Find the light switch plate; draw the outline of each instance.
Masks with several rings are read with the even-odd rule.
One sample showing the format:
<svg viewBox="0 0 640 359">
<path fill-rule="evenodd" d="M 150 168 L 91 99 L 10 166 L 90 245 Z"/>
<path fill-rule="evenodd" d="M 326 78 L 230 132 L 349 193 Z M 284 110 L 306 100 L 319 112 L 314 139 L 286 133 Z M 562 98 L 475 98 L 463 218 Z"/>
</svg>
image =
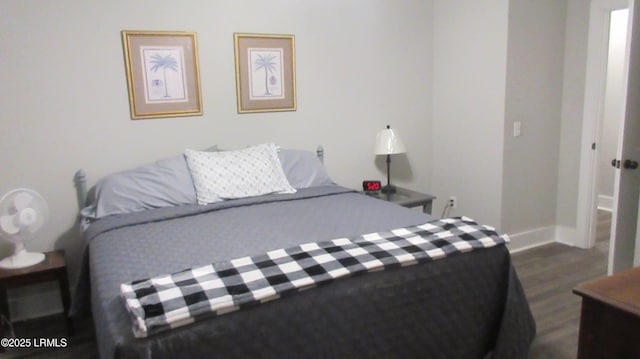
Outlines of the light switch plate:
<svg viewBox="0 0 640 359">
<path fill-rule="evenodd" d="M 519 137 L 521 134 L 521 122 L 519 121 L 515 121 L 513 125 L 513 136 L 515 137 Z"/>
</svg>

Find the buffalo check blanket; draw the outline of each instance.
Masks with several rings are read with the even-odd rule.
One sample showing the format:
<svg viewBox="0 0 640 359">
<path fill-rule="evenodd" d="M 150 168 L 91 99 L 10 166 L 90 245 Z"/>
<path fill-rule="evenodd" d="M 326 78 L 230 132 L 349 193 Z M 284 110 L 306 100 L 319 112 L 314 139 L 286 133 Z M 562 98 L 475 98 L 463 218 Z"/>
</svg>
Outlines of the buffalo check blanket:
<svg viewBox="0 0 640 359">
<path fill-rule="evenodd" d="M 492 247 L 509 241 L 508 236 L 498 234 L 492 227 L 481 225 L 468 218 L 463 217 L 438 220 L 420 225 L 358 236 L 304 244 L 286 249 L 273 250 L 265 254 L 197 267 L 175 273 L 132 282 L 121 285 L 121 294 L 133 321 L 133 332 L 136 337 L 146 337 L 158 332 L 192 323 L 204 317 L 215 316 L 279 298 L 283 295 L 299 291 L 343 277 L 395 267 L 412 265 L 478 249 Z"/>
</svg>

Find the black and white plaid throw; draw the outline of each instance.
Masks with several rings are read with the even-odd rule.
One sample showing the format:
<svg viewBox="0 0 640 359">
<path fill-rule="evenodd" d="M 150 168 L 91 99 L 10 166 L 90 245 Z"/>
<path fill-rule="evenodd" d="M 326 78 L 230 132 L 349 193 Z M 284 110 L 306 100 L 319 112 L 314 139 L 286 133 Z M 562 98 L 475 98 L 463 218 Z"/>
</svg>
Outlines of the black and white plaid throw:
<svg viewBox="0 0 640 359">
<path fill-rule="evenodd" d="M 506 235 L 500 235 L 491 227 L 478 224 L 467 217 L 444 219 L 415 226 L 347 238 L 304 244 L 291 248 L 274 250 L 265 254 L 197 267 L 175 273 L 120 285 L 125 304 L 133 319 L 133 330 L 136 337 L 145 337 L 158 332 L 192 323 L 204 317 L 221 315 L 245 307 L 276 299 L 285 294 L 300 291 L 331 280 L 356 274 L 439 259 L 457 253 L 467 252 L 476 249 L 492 247 L 510 241 Z"/>
</svg>

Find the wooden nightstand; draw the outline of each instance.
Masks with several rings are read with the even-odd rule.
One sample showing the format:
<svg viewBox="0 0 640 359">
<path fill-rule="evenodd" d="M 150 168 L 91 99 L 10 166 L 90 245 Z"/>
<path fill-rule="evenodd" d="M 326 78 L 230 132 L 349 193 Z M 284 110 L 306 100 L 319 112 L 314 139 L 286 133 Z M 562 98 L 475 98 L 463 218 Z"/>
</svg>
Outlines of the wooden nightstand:
<svg viewBox="0 0 640 359">
<path fill-rule="evenodd" d="M 422 193 L 399 187 L 396 187 L 396 192 L 391 194 L 385 194 L 380 192 L 366 193 L 370 196 L 382 200 L 395 203 L 408 208 L 413 207 L 422 206 L 424 214 L 431 214 L 432 208 L 432 201 L 437 198 L 434 196 Z"/>
<path fill-rule="evenodd" d="M 640 268 L 634 268 L 600 279 L 578 285 L 572 292 L 582 297 L 582 304 L 579 333 L 578 358 L 640 358 Z"/>
<path fill-rule="evenodd" d="M 0 312 L 10 320 L 10 315 L 7 294 L 7 289 L 45 282 L 54 281 L 58 282 L 62 300 L 67 329 L 69 335 L 73 334 L 73 328 L 69 312 L 71 299 L 66 264 L 63 250 L 58 250 L 45 253 L 46 256 L 44 261 L 38 264 L 29 267 L 17 269 L 0 269 Z M 0 325 L 0 338 L 4 337 L 4 330 Z"/>
</svg>

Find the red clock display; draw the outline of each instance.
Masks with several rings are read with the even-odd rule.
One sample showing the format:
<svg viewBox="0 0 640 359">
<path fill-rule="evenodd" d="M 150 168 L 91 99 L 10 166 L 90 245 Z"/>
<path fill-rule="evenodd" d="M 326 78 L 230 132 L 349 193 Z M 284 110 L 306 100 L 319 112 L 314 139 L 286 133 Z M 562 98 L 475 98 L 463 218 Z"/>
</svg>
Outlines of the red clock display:
<svg viewBox="0 0 640 359">
<path fill-rule="evenodd" d="M 366 180 L 367 181 L 363 181 L 363 190 L 367 192 L 380 191 L 381 189 L 381 183 L 380 181 Z"/>
</svg>

